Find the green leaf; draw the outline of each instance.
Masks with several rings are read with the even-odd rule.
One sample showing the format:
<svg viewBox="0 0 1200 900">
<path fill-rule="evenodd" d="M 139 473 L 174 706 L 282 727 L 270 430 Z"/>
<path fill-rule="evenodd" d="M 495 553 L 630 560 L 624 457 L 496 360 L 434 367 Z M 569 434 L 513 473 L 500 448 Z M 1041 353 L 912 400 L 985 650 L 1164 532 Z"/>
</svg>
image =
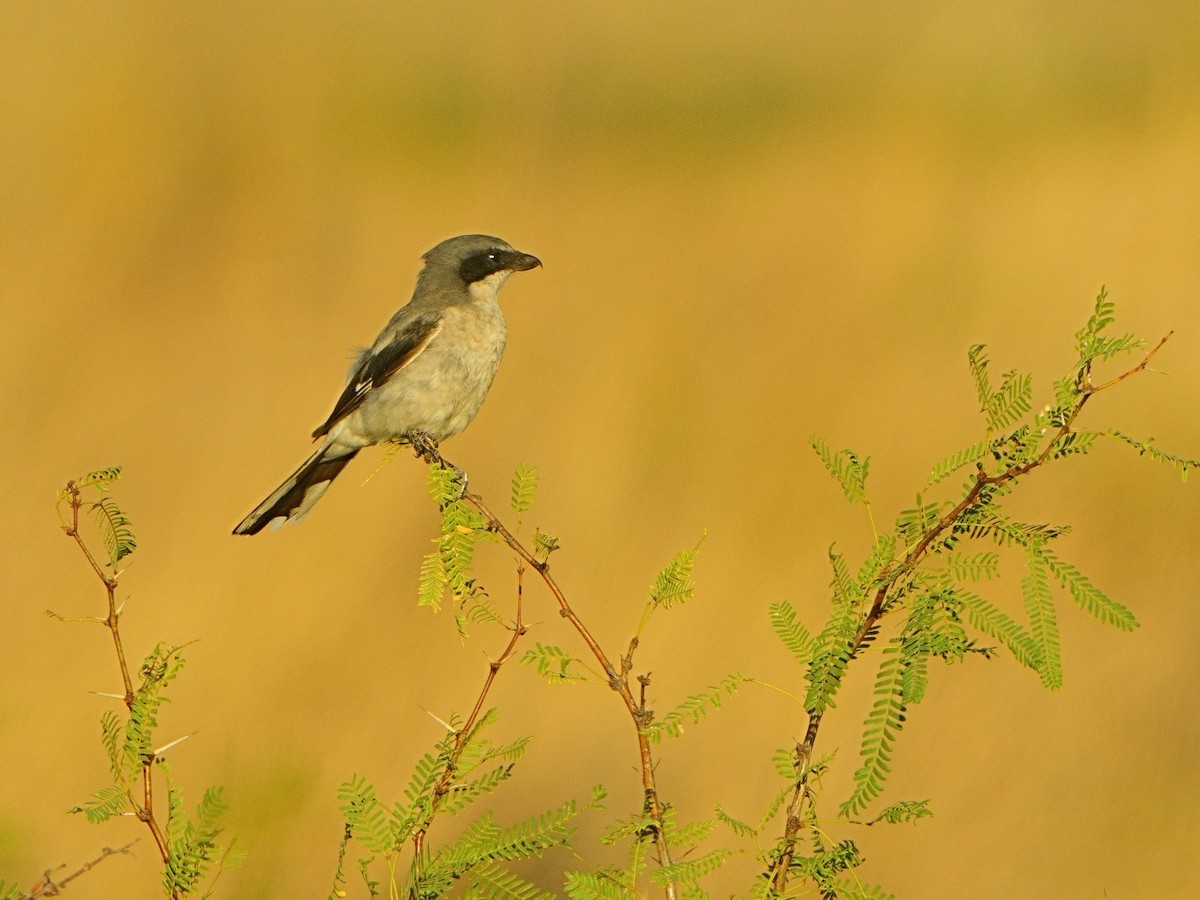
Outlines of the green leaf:
<svg viewBox="0 0 1200 900">
<path fill-rule="evenodd" d="M 850 577 L 842 557 L 831 550 L 830 559 L 834 572 L 832 585 L 834 597 L 830 616 L 825 626 L 815 639 L 812 661 L 805 676 L 809 683 L 804 705 L 808 711 L 819 713 L 833 707 L 833 702 L 851 655 L 851 646 L 857 631 L 859 619 L 858 606 L 866 598 L 861 586 Z"/>
<path fill-rule="evenodd" d="M 345 782 L 338 788 L 338 796 L 341 801 L 341 811 L 346 824 L 356 840 L 370 851 L 376 853 L 389 853 L 396 847 L 391 828 L 391 818 L 388 811 L 378 801 L 374 786 L 356 773 L 349 781 Z"/>
<path fill-rule="evenodd" d="M 169 857 L 163 873 L 164 890 L 171 896 L 191 894 L 206 875 L 211 866 L 225 855 L 216 840 L 221 831 L 220 819 L 226 810 L 221 788 L 208 788 L 197 808 L 195 818 L 190 818 L 183 812 L 182 795 L 171 779 L 169 765 L 160 757 L 157 762 L 164 775 L 168 794 L 168 813 L 165 831 L 168 839 Z"/>
<path fill-rule="evenodd" d="M 432 551 L 424 556 L 420 570 L 418 594 L 418 606 L 431 608 L 435 613 L 440 611 L 442 600 L 448 582 L 440 551 Z"/>
<path fill-rule="evenodd" d="M 993 504 L 975 508 L 954 527 L 957 532 L 968 534 L 973 537 L 990 537 L 999 546 L 1016 546 L 1027 548 L 1035 544 L 1040 545 L 1071 532 L 1071 526 L 1040 523 L 1024 523 L 1009 519 L 1001 514 Z"/>
<path fill-rule="evenodd" d="M 521 657 L 519 665 L 535 667 L 538 673 L 552 683 L 560 683 L 583 680 L 585 676 L 569 671 L 571 663 L 576 662 L 576 658 L 558 646 L 538 643 Z"/>
<path fill-rule="evenodd" d="M 933 466 L 927 482 L 926 487 L 932 487 L 963 467 L 979 461 L 984 457 L 993 442 L 985 438 L 949 456 Z"/>
<path fill-rule="evenodd" d="M 1050 455 L 1049 459 L 1058 459 L 1073 455 L 1084 455 L 1090 451 L 1096 440 L 1100 435 L 1096 433 L 1070 431 L 1057 440 Z"/>
<path fill-rule="evenodd" d="M 472 886 L 479 890 L 474 895 L 489 900 L 554 900 L 554 895 L 542 891 L 532 884 L 493 863 L 486 862 L 475 867 L 471 871 Z"/>
<path fill-rule="evenodd" d="M 975 388 L 980 411 L 987 412 L 992 395 L 988 370 L 989 361 L 984 344 L 977 344 L 968 349 L 968 363 Z"/>
<path fill-rule="evenodd" d="M 865 722 L 861 750 L 862 764 L 855 774 L 855 787 L 849 799 L 840 806 L 842 816 L 854 815 L 864 809 L 870 801 L 878 797 L 891 770 L 890 763 L 894 742 L 906 719 L 903 697 L 903 663 L 900 644 L 894 639 L 884 650 L 875 685 L 875 701 Z"/>
<path fill-rule="evenodd" d="M 928 683 L 928 662 L 929 652 L 924 646 L 909 652 L 909 646 L 927 642 L 927 637 L 925 641 L 904 641 L 904 664 L 901 668 L 901 688 L 900 697 L 903 705 L 914 705 L 921 702 L 924 698 Z"/>
<path fill-rule="evenodd" d="M 661 741 L 663 737 L 678 737 L 683 734 L 686 721 L 697 724 L 705 719 L 711 710 L 719 709 L 725 697 L 734 695 L 747 678 L 739 673 L 735 673 L 728 676 L 719 683 L 708 688 L 705 692 L 689 696 L 685 701 L 657 722 L 652 723 L 643 730 L 652 742 Z"/>
<path fill-rule="evenodd" d="M 659 868 L 652 872 L 650 876 L 651 882 L 661 889 L 673 882 L 681 884 L 691 884 L 720 867 L 735 852 L 727 849 L 716 849 L 695 858 L 676 862 Z"/>
<path fill-rule="evenodd" d="M 111 497 L 103 496 L 91 506 L 95 514 L 105 549 L 109 559 L 109 565 L 116 569 L 121 560 L 136 550 L 136 539 L 133 533 L 130 520 Z"/>
<path fill-rule="evenodd" d="M 431 496 L 439 508 L 443 508 L 458 500 L 462 491 L 462 485 L 457 475 L 452 469 L 437 465 L 429 465 L 427 484 Z"/>
<path fill-rule="evenodd" d="M 438 809 L 439 814 L 455 815 L 482 796 L 493 792 L 512 775 L 514 765 L 510 763 L 494 768 L 478 778 L 467 781 L 453 783 L 444 796 Z"/>
<path fill-rule="evenodd" d="M 814 644 L 812 636 L 800 620 L 795 608 L 788 601 L 780 601 L 772 604 L 769 609 L 769 617 L 773 629 L 788 650 L 801 665 L 808 665 L 811 661 Z"/>
<path fill-rule="evenodd" d="M 683 850 L 688 851 L 708 838 L 715 827 L 717 821 L 710 819 L 700 821 L 678 828 L 674 827 L 673 823 L 667 830 L 667 837 L 672 847 L 677 847 Z"/>
<path fill-rule="evenodd" d="M 97 824 L 105 821 L 113 816 L 132 811 L 133 807 L 127 791 L 119 785 L 115 785 L 98 790 L 81 806 L 73 807 L 67 811 L 74 814 L 83 813 L 89 823 Z"/>
<path fill-rule="evenodd" d="M 1108 299 L 1107 289 L 1102 287 L 1096 299 L 1093 312 L 1085 326 L 1076 334 L 1076 348 L 1079 359 L 1076 367 L 1081 369 L 1096 360 L 1109 361 L 1122 352 L 1129 353 L 1145 345 L 1133 335 L 1128 333 L 1114 338 L 1105 338 L 1102 333 L 1115 319 L 1115 303 Z"/>
<path fill-rule="evenodd" d="M 197 824 L 200 829 L 207 831 L 214 831 L 220 828 L 220 820 L 228 809 L 228 805 L 223 798 L 223 787 L 216 786 L 207 788 L 197 809 Z"/>
<path fill-rule="evenodd" d="M 920 542 L 928 531 L 938 522 L 945 504 L 942 500 L 926 503 L 922 495 L 918 494 L 916 498 L 917 505 L 913 508 L 904 510 L 897 517 L 895 527 L 897 537 L 905 545 L 912 546 Z"/>
<path fill-rule="evenodd" d="M 1168 464 L 1179 470 L 1182 480 L 1186 482 L 1189 469 L 1200 467 L 1200 459 L 1196 459 L 1183 457 L 1163 451 L 1154 446 L 1154 438 L 1138 440 L 1116 430 L 1110 430 L 1104 433 L 1134 448 L 1140 456 L 1147 456 L 1156 461 Z"/>
<path fill-rule="evenodd" d="M 865 483 L 869 472 L 870 457 L 861 459 L 852 451 L 847 449 L 833 452 L 826 443 L 816 436 L 811 436 L 810 445 L 818 455 L 832 476 L 837 480 L 849 502 L 854 503 L 865 502 L 867 498 Z"/>
<path fill-rule="evenodd" d="M 715 813 L 719 821 L 725 825 L 738 836 L 744 838 L 751 838 L 756 837 L 758 833 L 758 829 L 743 821 L 735 818 L 730 815 L 718 804 L 715 808 Z"/>
<path fill-rule="evenodd" d="M 426 868 L 425 878 L 432 883 L 448 884 L 482 863 L 538 857 L 548 848 L 565 845 L 571 835 L 570 822 L 577 814 L 578 808 L 574 801 L 569 801 L 560 807 L 543 814 L 534 816 L 515 826 L 505 829 L 495 824 L 493 815 L 488 812 L 469 825 L 456 843 L 436 855 Z"/>
<path fill-rule="evenodd" d="M 516 762 L 524 756 L 529 744 L 533 740 L 532 736 L 524 736 L 510 743 L 496 747 L 488 747 L 481 761 L 485 762 L 497 759 L 502 759 L 508 762 Z"/>
<path fill-rule="evenodd" d="M 814 881 L 827 892 L 833 890 L 834 878 L 839 873 L 854 869 L 862 864 L 862 857 L 853 841 L 843 840 L 826 850 L 822 850 L 809 857 L 797 856 L 793 859 L 792 868 Z"/>
<path fill-rule="evenodd" d="M 125 725 L 124 740 L 121 749 L 121 763 L 124 779 L 128 782 L 141 767 L 144 761 L 149 759 L 153 748 L 153 733 L 158 724 L 157 714 L 166 699 L 163 693 L 165 689 L 174 679 L 185 663 L 178 647 L 166 648 L 160 642 L 143 661 L 139 670 L 141 681 L 135 689 Z"/>
<path fill-rule="evenodd" d="M 669 608 L 676 604 L 685 603 L 694 596 L 694 588 L 691 579 L 699 546 L 699 542 L 696 547 L 680 551 L 665 568 L 658 573 L 654 584 L 650 589 L 650 599 L 654 604 L 663 608 Z"/>
<path fill-rule="evenodd" d="M 797 751 L 796 747 L 784 747 L 776 750 L 772 756 L 772 762 L 778 774 L 787 781 L 794 782 L 798 776 L 796 757 Z"/>
<path fill-rule="evenodd" d="M 512 480 L 510 503 L 514 513 L 521 514 L 529 510 L 533 504 L 539 479 L 536 469 L 522 463 L 517 467 Z"/>
<path fill-rule="evenodd" d="M 995 553 L 989 551 L 971 554 L 961 552 L 947 554 L 946 559 L 946 571 L 949 577 L 956 580 L 965 580 L 976 581 L 995 578 L 999 577 L 999 556 Z"/>
<path fill-rule="evenodd" d="M 968 620 L 977 630 L 999 641 L 1006 646 L 1020 664 L 1037 670 L 1040 658 L 1040 652 L 1032 637 L 1015 620 L 983 598 L 973 593 L 962 591 L 954 591 L 954 597 L 966 611 Z"/>
<path fill-rule="evenodd" d="M 408 784 L 404 791 L 410 810 L 409 815 L 428 808 L 433 789 L 440 779 L 449 753 L 449 737 L 439 743 L 437 756 L 426 752 L 416 763 Z"/>
<path fill-rule="evenodd" d="M 560 548 L 560 543 L 557 537 L 537 529 L 532 540 L 532 552 L 535 557 L 542 562 L 545 562 L 553 552 Z"/>
<path fill-rule="evenodd" d="M 877 579 L 880 574 L 886 571 L 895 558 L 896 538 L 888 534 L 880 534 L 876 540 L 871 553 L 860 568 L 857 576 L 852 583 L 855 589 L 865 593 L 879 587 L 880 583 Z"/>
<path fill-rule="evenodd" d="M 598 873 L 582 872 L 570 872 L 566 874 L 564 888 L 567 896 L 575 900 L 637 900 L 639 894 L 625 888 L 612 873 L 603 871 Z"/>
<path fill-rule="evenodd" d="M 866 588 L 851 576 L 843 555 L 836 552 L 831 546 L 828 556 L 833 572 L 833 578 L 830 584 L 836 600 L 841 600 L 855 608 L 862 603 L 866 595 Z"/>
<path fill-rule="evenodd" d="M 90 472 L 78 480 L 77 484 L 80 488 L 94 486 L 101 490 L 107 490 L 110 485 L 121 477 L 124 468 L 118 465 Z"/>
<path fill-rule="evenodd" d="M 1042 550 L 1041 557 L 1054 577 L 1070 594 L 1078 606 L 1100 621 L 1125 631 L 1131 631 L 1137 628 L 1139 624 L 1130 610 L 1121 604 L 1110 599 L 1090 582 L 1080 571 L 1070 564 L 1060 559 L 1049 550 Z"/>
<path fill-rule="evenodd" d="M 878 822 L 884 822 L 890 824 L 897 824 L 915 822 L 921 818 L 930 817 L 934 814 L 928 807 L 929 800 L 920 801 L 901 801 L 891 804 L 880 812 L 870 824 Z"/>
<path fill-rule="evenodd" d="M 618 820 L 607 827 L 600 838 L 600 843 L 604 845 L 612 845 L 629 836 L 647 833 L 655 827 L 654 819 L 647 814 L 635 814 Z"/>
<path fill-rule="evenodd" d="M 122 752 L 123 738 L 123 731 L 121 719 L 116 713 L 109 710 L 101 714 L 102 743 L 110 764 L 110 769 L 115 780 L 119 782 L 123 780 L 124 768 Z"/>
<path fill-rule="evenodd" d="M 482 516 L 464 501 L 456 500 L 443 506 L 441 535 L 438 541 L 438 549 L 446 582 L 456 599 L 462 602 L 468 601 L 482 591 L 471 576 L 475 544 L 487 534 L 486 523 Z"/>
<path fill-rule="evenodd" d="M 1052 690 L 1062 686 L 1062 667 L 1060 639 L 1049 580 L 1048 566 L 1043 552 L 1037 546 L 1032 546 L 1025 552 L 1025 563 L 1029 574 L 1022 581 L 1022 593 L 1027 614 L 1030 621 L 1030 631 L 1039 656 L 1037 669 L 1046 687 Z"/>
<path fill-rule="evenodd" d="M 985 412 L 989 430 L 999 430 L 1010 426 L 1031 410 L 1032 401 L 1032 375 L 1011 370 L 1003 375 L 1000 388 L 989 398 Z"/>
</svg>

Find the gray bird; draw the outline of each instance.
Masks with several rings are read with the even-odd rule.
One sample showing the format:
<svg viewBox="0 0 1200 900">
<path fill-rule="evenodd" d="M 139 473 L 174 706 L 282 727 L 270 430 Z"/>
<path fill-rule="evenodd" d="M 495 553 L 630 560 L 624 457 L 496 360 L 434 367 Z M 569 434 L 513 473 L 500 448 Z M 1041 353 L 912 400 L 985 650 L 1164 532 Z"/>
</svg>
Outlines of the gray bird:
<svg viewBox="0 0 1200 900">
<path fill-rule="evenodd" d="M 274 527 L 302 518 L 361 448 L 395 439 L 421 436 L 436 442 L 460 433 L 476 416 L 496 374 L 506 344 L 506 324 L 496 299 L 509 274 L 542 265 L 537 257 L 514 250 L 507 242 L 487 235 L 463 235 L 443 241 L 424 255 L 425 262 L 410 302 L 394 315 L 370 347 L 363 350 L 352 365 L 345 387 L 328 419 L 312 433 L 321 443 L 309 459 L 236 527 L 233 534 L 254 534 L 270 523 Z"/>
</svg>

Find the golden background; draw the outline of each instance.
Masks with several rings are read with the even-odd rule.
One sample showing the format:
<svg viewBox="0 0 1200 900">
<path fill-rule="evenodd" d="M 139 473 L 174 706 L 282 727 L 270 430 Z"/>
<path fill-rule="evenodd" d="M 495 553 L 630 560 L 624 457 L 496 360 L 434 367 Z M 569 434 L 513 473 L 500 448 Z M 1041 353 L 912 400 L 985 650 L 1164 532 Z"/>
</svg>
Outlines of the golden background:
<svg viewBox="0 0 1200 900">
<path fill-rule="evenodd" d="M 553 570 L 607 647 L 625 647 L 657 569 L 706 530 L 692 605 L 654 619 L 637 658 L 659 713 L 734 670 L 798 690 L 802 677 L 767 627 L 766 606 L 786 597 L 818 628 L 826 615 L 829 543 L 859 554 L 870 532 L 805 445 L 811 432 L 871 456 L 875 511 L 885 524 L 911 500 L 931 464 L 982 433 L 964 357 L 970 343 L 988 342 L 995 367 L 1034 370 L 1040 399 L 1072 360 L 1071 340 L 1103 282 L 1118 305 L 1118 329 L 1175 336 L 1147 374 L 1096 400 L 1085 418 L 1200 455 L 1200 16 L 1194 3 L 1003 4 L 561 3 L 6 3 L 0 6 L 0 378 L 4 439 L 4 687 L 0 694 L 0 876 L 28 883 L 46 866 L 80 863 L 145 831 L 132 820 L 96 827 L 63 812 L 106 782 L 96 722 L 118 680 L 105 633 L 42 615 L 100 613 L 104 594 L 57 528 L 53 498 L 65 479 L 108 464 L 127 467 L 117 491 L 141 542 L 122 581 L 127 646 L 139 659 L 156 640 L 197 641 L 162 719 L 161 740 L 198 733 L 170 755 L 190 805 L 209 783 L 223 783 L 249 860 L 221 883 L 220 897 L 326 897 L 341 829 L 335 788 L 357 771 L 395 798 L 447 715 L 467 711 L 503 635 L 483 629 L 464 647 L 450 620 L 414 607 L 418 564 L 437 528 L 422 466 L 405 453 L 361 488 L 382 454 L 364 453 L 302 526 L 245 540 L 228 530 L 308 453 L 307 433 L 329 413 L 353 345 L 367 342 L 409 293 L 424 250 L 468 230 L 498 234 L 546 263 L 505 288 L 509 352 L 480 419 L 444 449 L 498 507 L 519 461 L 538 466 L 543 486 L 528 521 L 562 538 Z M 1009 659 L 935 668 L 928 700 L 912 711 L 885 800 L 930 798 L 936 818 L 883 831 L 827 823 L 833 837 L 854 837 L 869 859 L 861 874 L 906 898 L 1134 898 L 1197 896 L 1200 811 L 1196 486 L 1113 445 L 1031 478 L 1013 501 L 1023 517 L 1075 524 L 1061 551 L 1144 623 L 1132 636 L 1105 629 L 1063 602 L 1066 689 L 1052 695 Z M 597 830 L 637 805 L 635 742 L 615 695 L 590 686 L 552 687 L 513 665 L 497 681 L 498 739 L 536 732 L 531 752 L 493 805 L 507 822 L 607 784 L 611 810 L 582 820 L 581 848 L 594 862 Z M 749 684 L 718 716 L 661 749 L 660 787 L 685 820 L 710 815 L 713 803 L 753 820 L 779 784 L 769 756 L 803 732 L 801 711 L 783 696 Z M 846 796 L 873 673 L 856 672 L 817 747 L 842 749 L 823 809 Z M 133 859 L 112 859 L 69 888 L 72 898 L 157 896 L 156 855 L 144 836 Z M 529 638 L 581 650 L 538 585 L 528 583 Z M 515 581 L 507 553 L 481 547 L 480 580 L 506 605 Z M 572 858 L 555 854 L 522 870 L 551 888 Z M 743 891 L 754 865 L 735 859 L 713 890 Z M 1018 611 L 1019 570 L 987 592 Z"/>
</svg>

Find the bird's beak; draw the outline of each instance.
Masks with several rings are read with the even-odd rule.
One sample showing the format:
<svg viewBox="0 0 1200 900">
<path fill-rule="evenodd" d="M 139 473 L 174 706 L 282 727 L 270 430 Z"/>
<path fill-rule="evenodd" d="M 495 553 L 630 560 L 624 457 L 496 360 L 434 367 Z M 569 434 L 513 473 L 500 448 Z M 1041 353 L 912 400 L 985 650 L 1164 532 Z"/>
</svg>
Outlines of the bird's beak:
<svg viewBox="0 0 1200 900">
<path fill-rule="evenodd" d="M 508 261 L 508 268 L 513 271 L 524 271 L 542 266 L 541 260 L 535 256 L 523 253 L 517 251 L 513 251 L 511 260 Z"/>
</svg>

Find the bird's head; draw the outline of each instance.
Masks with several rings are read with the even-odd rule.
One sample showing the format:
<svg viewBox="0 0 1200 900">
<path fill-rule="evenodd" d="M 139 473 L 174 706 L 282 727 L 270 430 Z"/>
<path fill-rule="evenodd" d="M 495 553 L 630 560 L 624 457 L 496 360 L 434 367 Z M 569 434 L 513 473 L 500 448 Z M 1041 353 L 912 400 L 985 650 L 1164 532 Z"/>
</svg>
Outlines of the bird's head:
<svg viewBox="0 0 1200 900">
<path fill-rule="evenodd" d="M 474 234 L 459 236 L 445 240 L 424 254 L 427 270 L 439 270 L 443 272 L 454 272 L 468 286 L 487 281 L 494 283 L 496 289 L 512 272 L 528 270 L 540 266 L 541 262 L 537 257 L 516 250 L 506 242 L 493 236 Z"/>
</svg>

